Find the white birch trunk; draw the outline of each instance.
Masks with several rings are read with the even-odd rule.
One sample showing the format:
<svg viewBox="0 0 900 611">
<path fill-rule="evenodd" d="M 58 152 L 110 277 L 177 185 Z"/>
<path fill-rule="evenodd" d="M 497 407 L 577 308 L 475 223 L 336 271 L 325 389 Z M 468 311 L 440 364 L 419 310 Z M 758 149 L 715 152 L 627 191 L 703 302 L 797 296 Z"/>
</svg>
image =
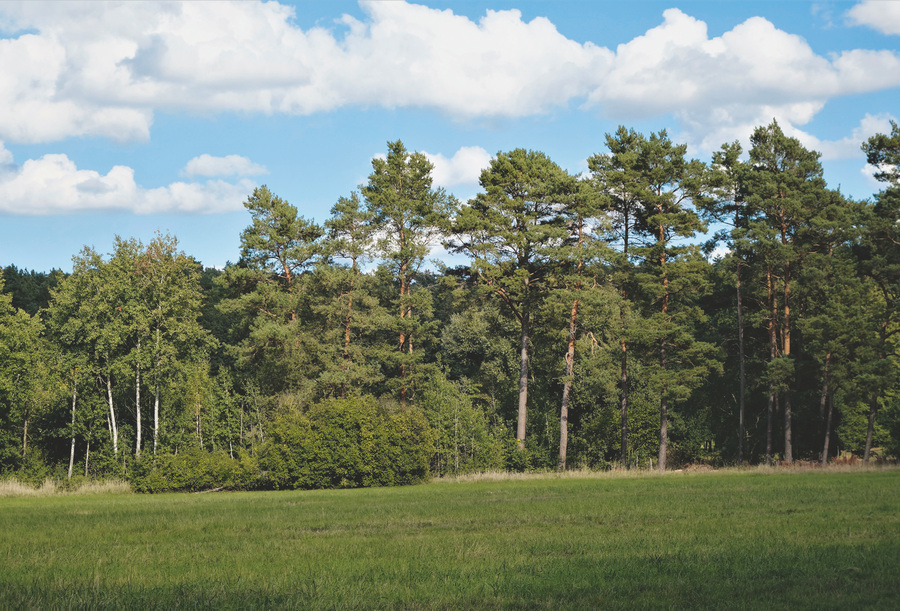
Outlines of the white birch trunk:
<svg viewBox="0 0 900 611">
<path fill-rule="evenodd" d="M 114 455 L 117 456 L 118 444 L 118 431 L 115 416 L 112 392 L 111 377 L 107 376 L 106 381 L 107 396 L 109 411 L 109 416 L 108 423 L 110 428 L 111 438 L 113 443 Z"/>
<path fill-rule="evenodd" d="M 157 385 L 154 393 L 153 432 L 153 454 L 156 455 L 158 442 L 159 422 L 159 389 Z"/>
<path fill-rule="evenodd" d="M 136 364 L 135 394 L 136 420 L 136 437 L 135 456 L 140 457 L 142 433 L 141 423 L 140 398 L 141 392 L 140 363 L 139 360 Z M 138 354 L 140 351 L 140 340 L 138 340 L 137 346 Z"/>
<path fill-rule="evenodd" d="M 73 430 L 70 449 L 70 457 L 68 471 L 68 479 L 71 479 L 73 471 L 75 450 L 75 436 L 74 429 L 76 414 L 77 383 L 76 380 L 73 391 L 72 404 L 72 424 Z"/>
</svg>

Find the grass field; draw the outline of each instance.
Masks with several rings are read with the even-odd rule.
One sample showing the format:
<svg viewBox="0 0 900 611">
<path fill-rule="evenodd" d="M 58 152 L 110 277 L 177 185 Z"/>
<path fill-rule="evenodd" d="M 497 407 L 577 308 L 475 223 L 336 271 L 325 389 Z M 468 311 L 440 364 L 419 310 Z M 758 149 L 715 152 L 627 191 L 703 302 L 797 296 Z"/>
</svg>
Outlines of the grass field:
<svg viewBox="0 0 900 611">
<path fill-rule="evenodd" d="M 900 609 L 900 470 L 855 471 L 669 473 L 664 476 L 582 477 L 436 483 L 414 487 L 339 491 L 157 495 L 98 495 L 0 498 L 0 608 L 267 608 L 667 608 Z"/>
</svg>

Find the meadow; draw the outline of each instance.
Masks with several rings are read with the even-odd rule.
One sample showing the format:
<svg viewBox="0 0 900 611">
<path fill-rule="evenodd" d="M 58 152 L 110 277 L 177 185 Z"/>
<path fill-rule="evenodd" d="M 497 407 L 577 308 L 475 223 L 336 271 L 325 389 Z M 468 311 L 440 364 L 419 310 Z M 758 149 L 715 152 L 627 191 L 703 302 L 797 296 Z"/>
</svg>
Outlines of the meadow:
<svg viewBox="0 0 900 611">
<path fill-rule="evenodd" d="M 739 470 L 714 472 L 561 477 L 550 476 L 436 482 L 419 486 L 349 490 L 152 495 L 106 494 L 0 498 L 0 608 L 368 608 L 666 608 L 877 609 L 900 608 L 900 469 L 869 470 Z"/>
</svg>

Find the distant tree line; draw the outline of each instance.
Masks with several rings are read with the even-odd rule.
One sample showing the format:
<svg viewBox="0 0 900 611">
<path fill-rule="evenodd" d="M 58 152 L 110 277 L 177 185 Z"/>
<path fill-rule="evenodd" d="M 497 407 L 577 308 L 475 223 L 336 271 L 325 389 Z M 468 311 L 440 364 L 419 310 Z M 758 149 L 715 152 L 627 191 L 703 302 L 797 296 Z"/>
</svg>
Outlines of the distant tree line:
<svg viewBox="0 0 900 611">
<path fill-rule="evenodd" d="M 4 268 L 0 298 L 0 472 L 27 479 L 125 476 L 140 490 L 354 487 L 411 483 L 435 475 L 497 470 L 631 467 L 820 461 L 848 451 L 867 460 L 900 454 L 900 361 L 900 128 L 871 138 L 862 146 L 885 188 L 868 201 L 855 201 L 826 186 L 818 155 L 772 124 L 755 129 L 747 155 L 737 142 L 723 145 L 707 163 L 687 157 L 686 146 L 672 142 L 665 131 L 645 135 L 623 127 L 605 137 L 607 152 L 590 157 L 586 174 L 573 176 L 540 152 L 518 149 L 497 154 L 480 176 L 480 193 L 464 204 L 432 183 L 432 164 L 394 141 L 359 190 L 339 198 L 321 226 L 263 186 L 246 199 L 251 224 L 242 232 L 240 260 L 222 270 L 208 269 L 178 248 L 176 237 L 160 234 L 148 244 L 119 237 L 108 256 L 87 247 L 74 257 L 72 274 Z M 440 247 L 466 263 L 451 268 L 427 257 Z"/>
</svg>

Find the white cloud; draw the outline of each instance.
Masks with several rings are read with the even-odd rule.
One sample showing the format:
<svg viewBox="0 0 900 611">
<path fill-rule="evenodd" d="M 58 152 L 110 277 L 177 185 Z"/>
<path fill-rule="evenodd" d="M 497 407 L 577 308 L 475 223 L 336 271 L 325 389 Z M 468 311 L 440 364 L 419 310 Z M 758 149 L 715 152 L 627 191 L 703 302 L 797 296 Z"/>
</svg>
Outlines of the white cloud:
<svg viewBox="0 0 900 611">
<path fill-rule="evenodd" d="M 882 0 L 864 0 L 850 9 L 846 15 L 852 24 L 867 26 L 886 35 L 900 35 L 900 3 Z"/>
<path fill-rule="evenodd" d="M 663 24 L 618 47 L 612 68 L 599 87 L 590 94 L 587 103 L 601 108 L 606 115 L 622 120 L 672 114 L 680 119 L 684 138 L 705 150 L 715 150 L 720 143 L 746 137 L 756 125 L 767 124 L 774 118 L 784 125 L 801 126 L 811 121 L 828 99 L 838 96 L 900 87 L 900 54 L 888 51 L 848 51 L 829 58 L 817 55 L 803 38 L 778 30 L 771 22 L 759 17 L 751 18 L 719 37 L 709 38 L 706 24 L 676 9 L 665 10 Z"/>
<path fill-rule="evenodd" d="M 475 146 L 470 147 L 462 147 L 454 153 L 452 157 L 448 158 L 442 154 L 435 154 L 423 153 L 435 167 L 432 173 L 435 185 L 447 188 L 460 185 L 471 186 L 477 186 L 480 178 L 481 171 L 489 166 L 492 157 L 485 149 Z"/>
<path fill-rule="evenodd" d="M 10 166 L 14 163 L 14 158 L 11 152 L 7 150 L 2 142 L 0 142 L 0 169 Z"/>
<path fill-rule="evenodd" d="M 267 174 L 268 170 L 263 166 L 252 162 L 249 158 L 238 155 L 229 155 L 222 157 L 212 156 L 208 154 L 203 154 L 188 161 L 183 172 L 187 176 L 227 176 L 232 175 L 245 176 Z"/>
<path fill-rule="evenodd" d="M 476 21 L 452 12 L 404 2 L 362 1 L 363 19 L 345 15 L 330 27 L 299 28 L 293 21 L 294 9 L 275 2 L 34 2 L 0 3 L 0 28 L 15 34 L 0 42 L 0 138 L 10 142 L 46 142 L 84 134 L 126 141 L 148 139 L 156 110 L 175 111 L 311 114 L 348 106 L 427 107 L 460 118 L 534 115 L 582 102 L 618 122 L 669 114 L 677 117 L 683 137 L 695 147 L 710 151 L 776 118 L 785 126 L 807 125 L 831 97 L 900 87 L 900 54 L 894 51 L 849 50 L 829 57 L 816 54 L 804 39 L 781 30 L 762 17 L 751 18 L 718 37 L 709 37 L 705 23 L 677 9 L 665 10 L 661 24 L 612 51 L 596 44 L 567 39 L 546 17 L 525 21 L 518 10 L 490 11 Z M 851 18 L 897 24 L 895 2 L 864 2 L 851 10 Z"/>
<path fill-rule="evenodd" d="M 824 160 L 844 159 L 862 156 L 861 147 L 862 143 L 872 136 L 878 133 L 891 133 L 891 120 L 896 121 L 896 118 L 888 114 L 882 114 L 876 115 L 866 114 L 859 124 L 853 131 L 851 135 L 842 139 L 833 141 L 821 140 L 810 134 L 798 131 L 790 135 L 798 138 L 805 147 L 820 152 Z"/>
<path fill-rule="evenodd" d="M 219 180 L 210 180 L 203 183 L 187 182 L 175 182 L 167 186 L 147 189 L 135 183 L 133 168 L 116 165 L 105 175 L 93 170 L 78 169 L 72 160 L 61 154 L 48 154 L 38 159 L 28 160 L 20 167 L 12 166 L 13 158 L 0 143 L 0 163 L 8 170 L 0 174 L 0 213 L 23 215 L 43 215 L 101 211 L 128 211 L 140 214 L 167 212 L 200 213 L 211 213 L 241 210 L 243 201 L 255 185 L 246 179 L 235 184 Z"/>
<path fill-rule="evenodd" d="M 875 174 L 882 170 L 879 168 L 870 164 L 866 164 L 861 168 L 860 172 L 863 176 L 867 185 L 874 191 L 876 191 L 884 188 L 885 184 L 879 181 L 875 178 Z"/>
<path fill-rule="evenodd" d="M 274 2 L 208 3 L 69 2 L 48 4 L 36 1 L 25 3 L 0 3 L 0 27 L 37 31 L 0 42 L 0 106 L 10 110 L 0 120 L 0 138 L 18 142 L 45 142 L 76 135 L 97 135 L 125 140 L 147 139 L 154 109 L 308 114 L 348 105 L 429 106 L 459 117 L 530 115 L 564 105 L 594 88 L 612 56 L 608 50 L 566 39 L 547 18 L 524 22 L 519 11 L 489 11 L 478 23 L 452 13 L 403 2 L 362 2 L 365 22 L 345 15 L 334 31 L 314 27 L 305 31 L 292 24 L 293 9 Z"/>
</svg>

